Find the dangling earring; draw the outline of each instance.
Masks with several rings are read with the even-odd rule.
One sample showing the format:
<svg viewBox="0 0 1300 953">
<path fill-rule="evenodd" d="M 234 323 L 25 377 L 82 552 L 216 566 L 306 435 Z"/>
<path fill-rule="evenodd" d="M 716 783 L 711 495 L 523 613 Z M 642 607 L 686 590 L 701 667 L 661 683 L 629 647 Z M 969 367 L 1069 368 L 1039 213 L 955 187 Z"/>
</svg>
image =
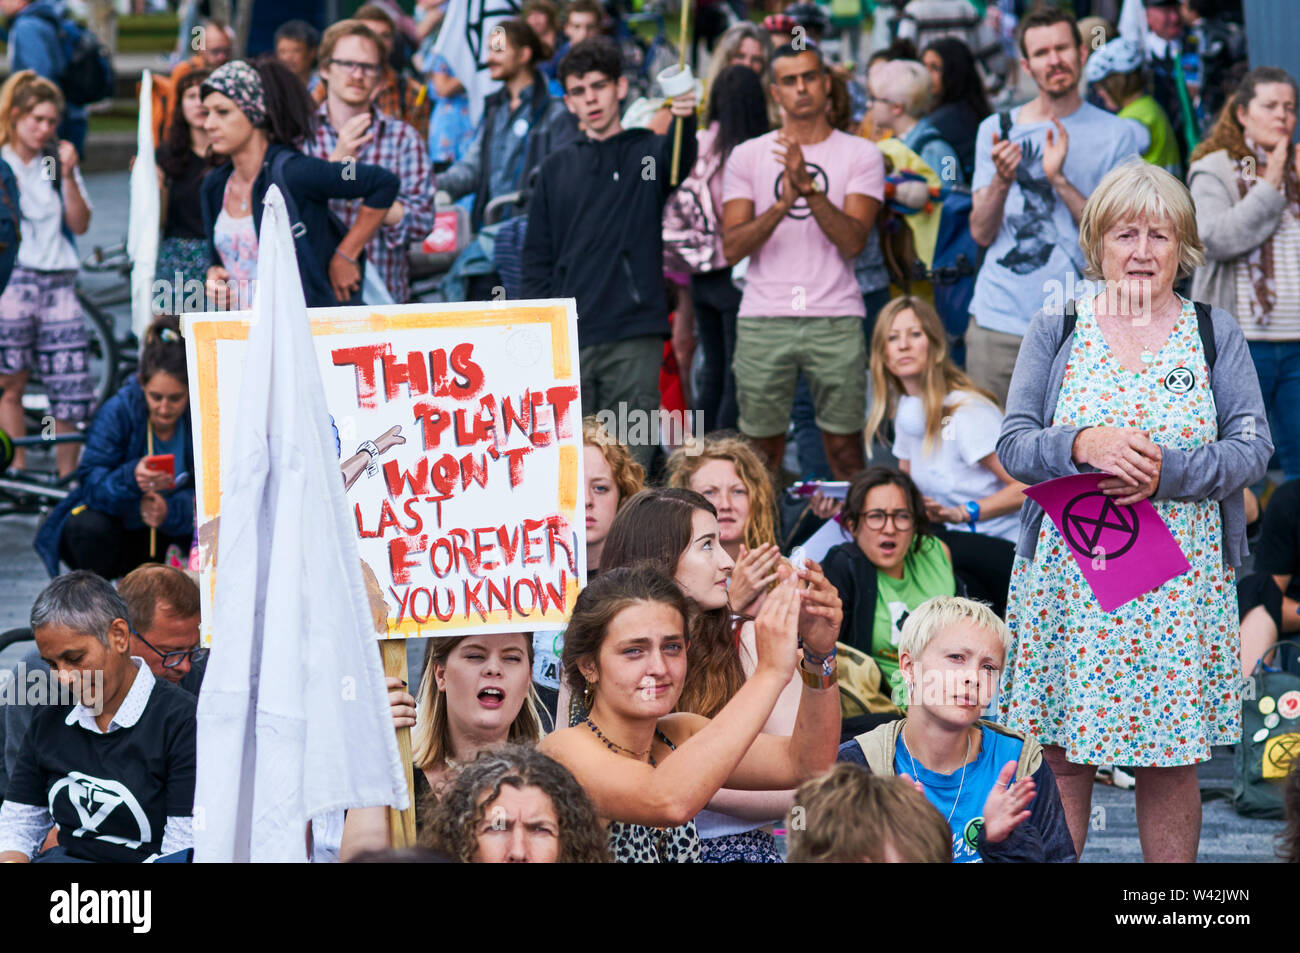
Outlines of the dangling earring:
<svg viewBox="0 0 1300 953">
<path fill-rule="evenodd" d="M 583 706 L 590 712 L 594 698 L 594 690 L 591 682 L 585 680 L 585 685 L 583 695 Z"/>
</svg>

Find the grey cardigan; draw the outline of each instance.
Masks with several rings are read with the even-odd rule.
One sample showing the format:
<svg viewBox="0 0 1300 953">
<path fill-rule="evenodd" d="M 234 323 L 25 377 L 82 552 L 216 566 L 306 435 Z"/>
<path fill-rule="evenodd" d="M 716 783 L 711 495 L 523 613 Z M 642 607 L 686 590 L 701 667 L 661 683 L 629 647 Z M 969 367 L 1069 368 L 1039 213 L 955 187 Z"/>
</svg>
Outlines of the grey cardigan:
<svg viewBox="0 0 1300 953">
<path fill-rule="evenodd" d="M 1226 150 L 1219 150 L 1192 163 L 1188 177 L 1189 187 L 1195 206 L 1198 232 L 1205 247 L 1206 262 L 1192 276 L 1191 297 L 1235 314 L 1238 309 L 1236 282 L 1236 266 L 1239 259 L 1272 237 L 1280 224 L 1286 201 L 1283 193 L 1260 177 L 1242 198 L 1237 183 L 1237 167 Z"/>
<path fill-rule="evenodd" d="M 1217 356 L 1211 379 L 1219 432 L 1217 441 L 1189 452 L 1162 446 L 1162 472 L 1154 499 L 1213 500 L 1220 502 L 1225 565 L 1238 567 L 1247 553 L 1243 489 L 1264 476 L 1273 448 L 1258 380 L 1244 337 L 1233 315 L 1216 307 L 1211 312 Z M 1023 339 L 1011 382 L 1002 432 L 997 443 L 997 456 L 1012 478 L 1031 484 L 1097 469 L 1072 461 L 1073 439 L 1084 427 L 1051 426 L 1072 345 L 1062 347 L 1063 316 L 1042 311 L 1035 315 Z M 1033 559 L 1043 514 L 1042 507 L 1027 498 L 1022 509 L 1017 555 Z"/>
</svg>

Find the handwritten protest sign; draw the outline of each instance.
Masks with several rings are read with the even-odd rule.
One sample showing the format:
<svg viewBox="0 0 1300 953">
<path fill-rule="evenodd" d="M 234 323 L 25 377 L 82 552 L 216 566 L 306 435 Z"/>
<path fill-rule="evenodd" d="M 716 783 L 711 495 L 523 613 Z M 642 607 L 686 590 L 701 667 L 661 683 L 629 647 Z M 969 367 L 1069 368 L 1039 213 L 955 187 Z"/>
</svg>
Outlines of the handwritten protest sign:
<svg viewBox="0 0 1300 953">
<path fill-rule="evenodd" d="M 1130 506 L 1120 505 L 1097 488 L 1109 473 L 1087 473 L 1055 479 L 1025 489 L 1025 495 L 1039 503 L 1060 532 L 1103 610 L 1108 613 L 1190 569 L 1190 564 L 1149 499 Z"/>
<path fill-rule="evenodd" d="M 388 638 L 488 633 L 563 627 L 586 573 L 579 489 L 583 482 L 575 306 L 568 300 L 501 304 L 407 305 L 372 308 L 311 309 L 311 326 L 348 501 L 351 505 L 378 636 Z M 205 604 L 213 591 L 223 471 L 222 449 L 231 447 L 250 312 L 189 316 L 186 327 L 197 475 L 196 502 Z"/>
</svg>

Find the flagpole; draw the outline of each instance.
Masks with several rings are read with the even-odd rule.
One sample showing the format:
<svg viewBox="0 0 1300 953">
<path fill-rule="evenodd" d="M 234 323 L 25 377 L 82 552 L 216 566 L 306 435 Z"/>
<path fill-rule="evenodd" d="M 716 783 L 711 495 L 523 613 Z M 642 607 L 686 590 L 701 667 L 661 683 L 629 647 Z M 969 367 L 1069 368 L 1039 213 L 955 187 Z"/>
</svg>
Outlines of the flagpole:
<svg viewBox="0 0 1300 953">
<path fill-rule="evenodd" d="M 404 770 L 410 805 L 406 811 L 400 811 L 390 807 L 389 814 L 391 845 L 395 848 L 415 846 L 416 840 L 415 807 L 413 793 L 412 745 L 409 726 L 396 729 L 399 754 Z M 385 675 L 408 683 L 408 672 L 405 639 L 382 639 L 380 643 Z"/>
<path fill-rule="evenodd" d="M 680 157 L 683 132 L 683 117 L 676 115 L 674 126 L 674 139 L 670 177 L 670 186 L 676 186 L 678 182 L 678 168 Z M 681 0 L 682 5 L 679 44 L 679 70 L 685 66 L 687 48 L 689 41 L 688 33 L 690 8 L 692 0 Z"/>
</svg>

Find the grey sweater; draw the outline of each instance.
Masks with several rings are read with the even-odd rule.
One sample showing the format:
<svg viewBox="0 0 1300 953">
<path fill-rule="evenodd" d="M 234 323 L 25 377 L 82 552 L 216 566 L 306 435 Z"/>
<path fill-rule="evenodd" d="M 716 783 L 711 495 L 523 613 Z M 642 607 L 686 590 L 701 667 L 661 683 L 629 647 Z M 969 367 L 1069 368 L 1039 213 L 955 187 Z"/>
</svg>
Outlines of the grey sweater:
<svg viewBox="0 0 1300 953">
<path fill-rule="evenodd" d="M 1259 177 L 1244 198 L 1240 196 L 1237 181 L 1237 167 L 1226 150 L 1218 150 L 1191 164 L 1188 177 L 1189 187 L 1195 206 L 1198 231 L 1205 248 L 1206 261 L 1193 276 L 1191 290 L 1192 298 L 1235 313 L 1238 307 L 1236 284 L 1236 268 L 1238 260 L 1272 237 L 1280 224 L 1286 204 L 1285 194 Z"/>
<path fill-rule="evenodd" d="M 1189 452 L 1163 446 L 1160 482 L 1154 498 L 1187 501 L 1214 500 L 1220 502 L 1225 565 L 1239 567 L 1247 552 L 1243 489 L 1264 476 L 1273 448 L 1255 368 L 1239 325 L 1230 313 L 1216 307 L 1211 312 L 1217 356 L 1211 379 L 1219 432 L 1218 440 Z M 1083 427 L 1051 426 L 1073 342 L 1062 347 L 1063 316 L 1042 311 L 1035 315 L 1023 340 L 1011 381 L 1004 423 L 997 445 L 998 457 L 1012 478 L 1031 484 L 1084 472 L 1096 472 L 1096 468 L 1072 461 L 1074 439 Z M 1037 503 L 1027 499 L 1022 509 L 1017 555 L 1033 559 L 1044 511 Z"/>
</svg>

